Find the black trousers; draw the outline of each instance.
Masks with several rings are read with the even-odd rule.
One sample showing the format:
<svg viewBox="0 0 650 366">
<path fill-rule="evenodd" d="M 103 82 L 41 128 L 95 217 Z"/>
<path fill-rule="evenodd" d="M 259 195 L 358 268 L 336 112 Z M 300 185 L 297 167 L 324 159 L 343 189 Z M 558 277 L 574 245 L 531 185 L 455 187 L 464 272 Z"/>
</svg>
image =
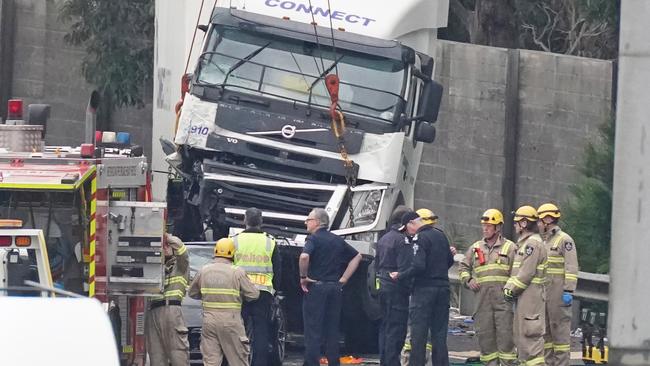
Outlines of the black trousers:
<svg viewBox="0 0 650 366">
<path fill-rule="evenodd" d="M 449 366 L 449 361 L 447 343 L 447 336 L 448 326 L 450 293 L 449 286 L 437 286 L 433 287 L 416 287 L 413 291 L 409 308 L 409 322 L 411 329 L 411 344 L 412 348 L 410 354 L 409 365 L 414 366 L 423 366 L 425 363 L 425 356 L 427 339 L 430 331 L 432 344 L 433 348 L 432 353 L 432 364 L 436 366 Z"/>
<path fill-rule="evenodd" d="M 242 308 L 242 316 L 246 323 L 246 328 L 252 327 L 251 353 L 252 357 L 251 366 L 265 366 L 269 364 L 270 360 L 270 353 L 272 349 L 271 336 L 272 327 L 271 322 L 271 310 L 273 299 L 273 295 L 266 291 L 260 291 L 260 295 L 258 299 L 251 302 L 245 302 Z"/>
<path fill-rule="evenodd" d="M 404 345 L 407 329 L 409 309 L 409 293 L 402 289 L 382 283 L 379 292 L 379 299 L 382 312 L 382 322 L 380 330 L 380 364 L 388 366 L 399 366 L 401 351 Z"/>
<path fill-rule="evenodd" d="M 342 285 L 337 282 L 319 282 L 310 285 L 308 292 L 304 294 L 303 304 L 304 343 L 305 347 L 304 366 L 319 366 L 321 345 L 324 341 L 326 348 L 325 354 L 328 360 L 328 366 L 339 366 L 339 328 L 342 299 Z"/>
</svg>

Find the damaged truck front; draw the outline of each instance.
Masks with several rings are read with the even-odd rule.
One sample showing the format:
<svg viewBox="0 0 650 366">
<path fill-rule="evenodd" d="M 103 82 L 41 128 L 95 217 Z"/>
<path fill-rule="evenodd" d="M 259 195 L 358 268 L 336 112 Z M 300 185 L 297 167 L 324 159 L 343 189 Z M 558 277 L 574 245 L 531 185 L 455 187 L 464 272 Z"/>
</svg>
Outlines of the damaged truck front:
<svg viewBox="0 0 650 366">
<path fill-rule="evenodd" d="M 302 333 L 301 294 L 298 284 L 297 259 L 307 234 L 304 222 L 311 209 L 321 207 L 329 213 L 332 231 L 343 237 L 364 255 L 364 262 L 346 288 L 342 321 L 347 347 L 358 351 L 371 350 L 375 345 L 378 309 L 373 297 L 374 285 L 373 257 L 375 244 L 393 209 L 400 204 L 412 205 L 414 185 L 423 145 L 433 141 L 442 87 L 431 79 L 434 66 L 432 57 L 396 41 L 374 38 L 337 29 L 310 24 L 229 8 L 214 8 L 209 25 L 199 27 L 206 32 L 201 51 L 192 74 L 185 79 L 187 89 L 179 116 L 174 141 L 178 150 L 168 149 L 167 161 L 181 179 L 170 179 L 167 199 L 174 231 L 186 241 L 214 240 L 242 229 L 244 212 L 249 206 L 263 210 L 264 230 L 277 237 L 283 260 L 282 289 L 285 296 L 283 305 L 289 332 Z M 345 119 L 341 139 L 337 138 L 329 109 L 332 103 L 324 79 L 329 75 L 337 75 L 340 81 L 337 107 Z M 345 154 L 352 161 L 347 167 Z"/>
</svg>

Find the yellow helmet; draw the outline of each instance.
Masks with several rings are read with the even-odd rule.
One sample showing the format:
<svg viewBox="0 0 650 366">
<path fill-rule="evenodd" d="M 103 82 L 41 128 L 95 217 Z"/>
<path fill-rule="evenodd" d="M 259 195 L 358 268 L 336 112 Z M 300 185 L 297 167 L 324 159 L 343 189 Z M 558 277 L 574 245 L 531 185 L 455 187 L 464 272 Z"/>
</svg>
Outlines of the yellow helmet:
<svg viewBox="0 0 650 366">
<path fill-rule="evenodd" d="M 426 225 L 432 225 L 436 224 L 438 220 L 438 216 L 434 214 L 431 210 L 425 208 L 421 208 L 417 210 L 416 211 L 416 212 L 421 219 L 422 223 Z"/>
<path fill-rule="evenodd" d="M 514 221 L 518 222 L 524 219 L 528 220 L 529 221 L 534 222 L 538 220 L 538 217 L 537 212 L 534 207 L 527 205 L 518 208 L 514 213 Z"/>
<path fill-rule="evenodd" d="M 235 245 L 233 239 L 228 237 L 229 238 L 222 238 L 217 241 L 214 250 L 214 257 L 220 257 L 232 259 L 234 257 L 235 249 Z"/>
<path fill-rule="evenodd" d="M 560 209 L 554 204 L 550 203 L 546 203 L 542 205 L 537 209 L 537 213 L 540 219 L 549 216 L 556 218 L 556 219 L 561 217 Z"/>
<path fill-rule="evenodd" d="M 491 224 L 496 225 L 503 224 L 504 220 L 503 219 L 503 214 L 497 209 L 487 209 L 483 214 L 481 218 L 481 224 Z"/>
</svg>

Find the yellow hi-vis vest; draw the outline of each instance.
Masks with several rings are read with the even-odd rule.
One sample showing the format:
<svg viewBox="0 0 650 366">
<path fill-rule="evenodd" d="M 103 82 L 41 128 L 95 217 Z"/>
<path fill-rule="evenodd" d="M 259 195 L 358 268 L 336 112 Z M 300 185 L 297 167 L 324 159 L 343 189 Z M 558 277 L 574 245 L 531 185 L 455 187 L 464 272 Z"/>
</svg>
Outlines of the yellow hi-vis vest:
<svg viewBox="0 0 650 366">
<path fill-rule="evenodd" d="M 254 233 L 242 232 L 232 238 L 235 246 L 234 265 L 243 269 L 249 278 L 256 286 L 260 290 L 274 293 L 273 282 L 273 272 L 272 255 L 276 244 L 274 238 L 264 233 Z"/>
</svg>

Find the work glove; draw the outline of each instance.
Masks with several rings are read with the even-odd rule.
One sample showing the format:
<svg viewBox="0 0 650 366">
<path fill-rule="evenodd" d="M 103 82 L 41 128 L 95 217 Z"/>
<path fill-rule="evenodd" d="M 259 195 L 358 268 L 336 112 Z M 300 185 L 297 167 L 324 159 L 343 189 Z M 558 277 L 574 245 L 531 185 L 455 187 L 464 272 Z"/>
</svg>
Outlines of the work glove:
<svg viewBox="0 0 650 366">
<path fill-rule="evenodd" d="M 570 306 L 572 303 L 572 294 L 568 292 L 564 292 L 562 296 L 562 300 L 565 306 Z"/>
<path fill-rule="evenodd" d="M 166 235 L 166 239 L 168 244 L 172 249 L 177 250 L 179 249 L 184 245 L 180 238 L 177 237 L 167 233 Z"/>
<path fill-rule="evenodd" d="M 514 302 L 515 300 L 515 296 L 512 291 L 511 289 L 506 288 L 505 287 L 503 291 L 504 293 L 504 297 L 507 302 Z"/>
</svg>

